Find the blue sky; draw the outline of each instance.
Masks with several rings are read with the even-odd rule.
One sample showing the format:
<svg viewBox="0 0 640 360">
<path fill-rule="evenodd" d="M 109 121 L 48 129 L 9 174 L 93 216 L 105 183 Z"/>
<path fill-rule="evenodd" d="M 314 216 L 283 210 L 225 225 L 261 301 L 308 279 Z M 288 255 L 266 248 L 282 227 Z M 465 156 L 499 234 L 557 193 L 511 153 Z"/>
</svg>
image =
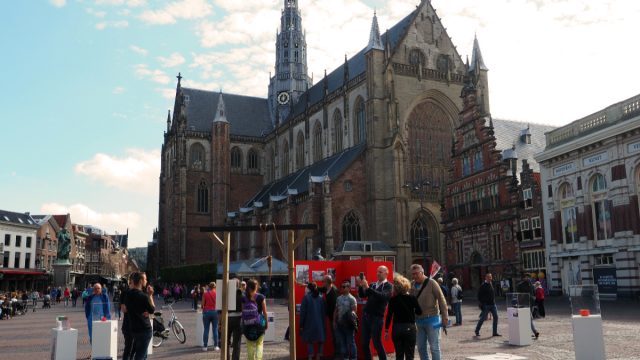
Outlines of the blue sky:
<svg viewBox="0 0 640 360">
<path fill-rule="evenodd" d="M 37 214 L 71 212 L 73 222 L 97 225 L 110 232 L 130 230 L 133 246 L 145 245 L 157 224 L 157 189 L 160 151 L 168 108 L 172 106 L 177 72 L 183 72 L 185 86 L 265 97 L 274 59 L 274 41 L 282 0 L 185 0 L 163 1 L 139 0 L 35 0 L 0 2 L 3 19 L 0 34 L 2 78 L 4 82 L 0 104 L 3 111 L 0 135 L 0 209 Z M 478 36 L 490 77 L 492 116 L 523 121 L 562 125 L 637 94 L 640 76 L 633 66 L 640 53 L 636 45 L 640 7 L 637 1 L 540 0 L 433 0 L 432 2 L 463 58 L 470 53 L 474 34 Z M 367 43 L 373 8 L 377 8 L 381 30 L 389 28 L 413 9 L 419 0 L 299 0 L 309 48 L 309 69 L 317 82 L 323 72 L 341 65 L 345 54 L 352 56 Z"/>
</svg>

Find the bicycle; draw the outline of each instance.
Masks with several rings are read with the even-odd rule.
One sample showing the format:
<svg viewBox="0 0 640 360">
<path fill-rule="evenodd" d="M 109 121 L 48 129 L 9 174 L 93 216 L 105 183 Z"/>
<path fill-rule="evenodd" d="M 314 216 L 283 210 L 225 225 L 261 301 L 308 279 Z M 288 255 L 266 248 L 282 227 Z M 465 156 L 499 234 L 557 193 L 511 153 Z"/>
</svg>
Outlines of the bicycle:
<svg viewBox="0 0 640 360">
<path fill-rule="evenodd" d="M 170 333 L 170 329 L 178 341 L 183 344 L 186 342 L 186 334 L 184 328 L 178 319 L 172 306 L 175 302 L 161 307 L 164 309 L 169 309 L 171 312 L 171 317 L 167 325 L 167 328 L 164 328 L 164 321 L 162 317 L 162 312 L 154 312 L 154 326 L 152 342 L 153 347 L 156 348 L 162 344 L 164 340 L 168 338 Z"/>
</svg>

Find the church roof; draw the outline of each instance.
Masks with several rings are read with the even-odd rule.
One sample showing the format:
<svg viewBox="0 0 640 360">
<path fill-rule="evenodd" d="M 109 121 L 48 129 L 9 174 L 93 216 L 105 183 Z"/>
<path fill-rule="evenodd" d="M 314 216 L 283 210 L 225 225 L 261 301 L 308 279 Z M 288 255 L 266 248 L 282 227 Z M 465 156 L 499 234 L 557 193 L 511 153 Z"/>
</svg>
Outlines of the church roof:
<svg viewBox="0 0 640 360">
<path fill-rule="evenodd" d="M 365 144 L 362 143 L 332 156 L 317 162 L 276 181 L 266 185 L 244 206 L 248 207 L 252 207 L 254 202 L 261 202 L 264 204 L 268 204 L 271 196 L 288 196 L 288 189 L 295 189 L 299 195 L 309 191 L 309 181 L 310 177 L 322 177 L 327 176 L 332 180 L 338 178 L 349 166 L 365 149 Z"/>
<path fill-rule="evenodd" d="M 522 160 L 525 158 L 534 172 L 540 172 L 539 164 L 535 161 L 534 156 L 544 150 L 546 145 L 545 133 L 556 128 L 554 126 L 514 121 L 509 120 L 493 119 L 494 132 L 496 140 L 496 150 L 503 151 L 503 159 L 506 153 L 512 154 L 515 152 L 518 159 L 518 168 L 517 172 L 518 178 L 522 168 Z M 527 134 L 526 128 L 531 135 L 531 142 L 529 145 L 522 136 Z"/>
<path fill-rule="evenodd" d="M 250 136 L 260 137 L 272 129 L 267 99 L 240 95 L 224 93 L 224 106 L 226 110 L 226 118 L 230 125 L 230 132 L 233 135 Z M 186 101 L 187 129 L 194 131 L 211 132 L 212 124 L 217 113 L 218 103 L 221 97 L 219 92 L 201 90 L 182 87 L 183 94 L 188 97 Z"/>
</svg>

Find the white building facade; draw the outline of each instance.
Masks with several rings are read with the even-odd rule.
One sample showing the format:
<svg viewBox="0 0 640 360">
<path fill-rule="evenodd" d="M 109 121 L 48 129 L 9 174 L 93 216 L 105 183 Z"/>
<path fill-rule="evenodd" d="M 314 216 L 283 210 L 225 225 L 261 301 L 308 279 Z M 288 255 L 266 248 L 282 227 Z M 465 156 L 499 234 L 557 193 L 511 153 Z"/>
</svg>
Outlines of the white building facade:
<svg viewBox="0 0 640 360">
<path fill-rule="evenodd" d="M 552 293 L 566 293 L 571 285 L 597 284 L 602 296 L 640 296 L 640 203 L 640 94 L 545 134 L 547 146 L 536 158 L 540 165 L 543 196 L 544 222 L 549 284 Z"/>
<path fill-rule="evenodd" d="M 39 227 L 28 213 L 18 213 L 0 210 L 0 235 L 1 249 L 0 253 L 2 256 L 0 264 L 0 290 L 19 290 L 31 289 L 33 283 L 34 277 L 40 275 L 41 271 L 36 270 L 36 264 L 37 231 Z"/>
</svg>

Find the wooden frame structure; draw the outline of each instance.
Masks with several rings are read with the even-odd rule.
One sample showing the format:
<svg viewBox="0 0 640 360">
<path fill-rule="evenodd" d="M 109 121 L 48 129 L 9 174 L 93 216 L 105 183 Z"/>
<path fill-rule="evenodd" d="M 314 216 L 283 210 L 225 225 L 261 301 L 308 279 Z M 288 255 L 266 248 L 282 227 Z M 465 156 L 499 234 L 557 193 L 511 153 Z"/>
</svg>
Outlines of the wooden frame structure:
<svg viewBox="0 0 640 360">
<path fill-rule="evenodd" d="M 227 359 L 228 353 L 228 299 L 230 245 L 231 232 L 238 232 L 259 231 L 263 232 L 270 231 L 289 230 L 288 243 L 288 280 L 289 294 L 288 298 L 289 318 L 289 328 L 290 360 L 296 360 L 296 342 L 295 319 L 295 262 L 294 257 L 296 248 L 304 241 L 305 236 L 300 240 L 295 241 L 295 230 L 302 230 L 310 231 L 319 229 L 318 224 L 300 224 L 278 225 L 273 223 L 267 224 L 241 226 L 222 226 L 200 227 L 200 231 L 211 233 L 211 238 L 220 245 L 224 252 L 223 260 L 222 289 L 223 296 L 222 303 L 222 322 L 221 326 L 222 330 L 220 341 L 222 345 L 221 350 L 221 359 Z M 217 236 L 215 232 L 222 232 L 224 240 Z"/>
</svg>

